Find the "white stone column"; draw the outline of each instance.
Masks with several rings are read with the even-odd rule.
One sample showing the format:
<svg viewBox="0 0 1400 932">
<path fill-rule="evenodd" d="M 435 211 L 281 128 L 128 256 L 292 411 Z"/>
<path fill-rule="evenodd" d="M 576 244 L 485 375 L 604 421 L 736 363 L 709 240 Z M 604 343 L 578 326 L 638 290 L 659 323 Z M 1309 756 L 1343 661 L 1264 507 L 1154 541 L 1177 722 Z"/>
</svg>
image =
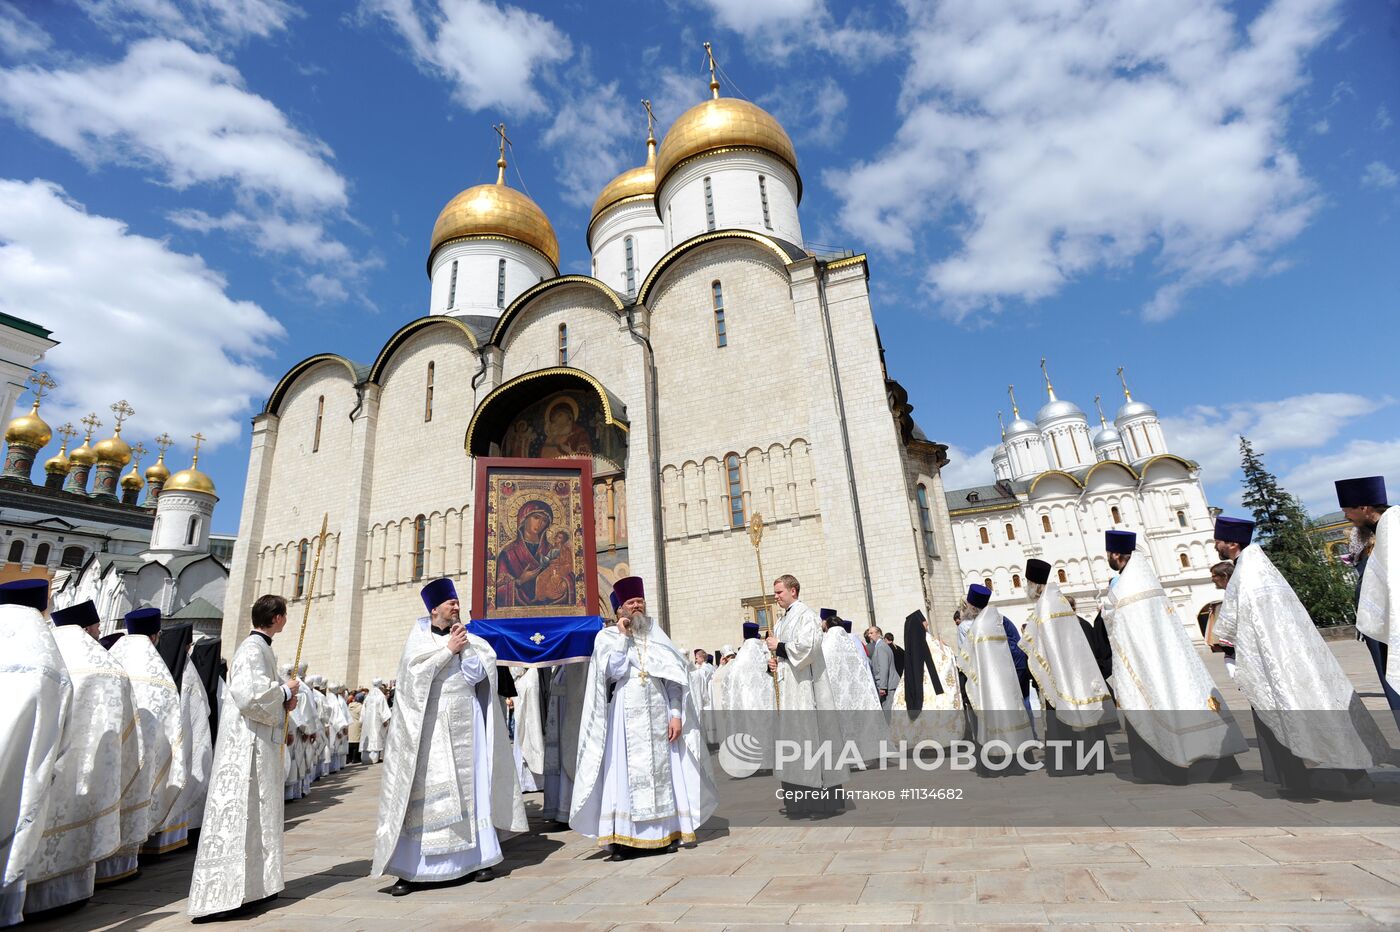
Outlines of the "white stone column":
<svg viewBox="0 0 1400 932">
<path fill-rule="evenodd" d="M 363 620 L 364 584 L 361 573 L 368 547 L 368 529 L 380 387 L 371 383 L 364 385 L 360 409 L 352 423 L 350 452 L 343 477 L 346 494 L 346 504 L 336 555 L 329 670 L 343 671 L 348 681 L 358 682 L 360 678 L 359 663 Z"/>
<path fill-rule="evenodd" d="M 266 493 L 270 482 L 273 457 L 277 441 L 279 419 L 276 415 L 263 413 L 253 419 L 248 469 L 241 509 L 238 534 L 235 542 L 223 610 L 222 639 L 231 652 L 250 623 L 249 613 L 252 604 L 259 595 L 258 557 L 263 545 L 263 533 L 266 515 Z"/>
</svg>

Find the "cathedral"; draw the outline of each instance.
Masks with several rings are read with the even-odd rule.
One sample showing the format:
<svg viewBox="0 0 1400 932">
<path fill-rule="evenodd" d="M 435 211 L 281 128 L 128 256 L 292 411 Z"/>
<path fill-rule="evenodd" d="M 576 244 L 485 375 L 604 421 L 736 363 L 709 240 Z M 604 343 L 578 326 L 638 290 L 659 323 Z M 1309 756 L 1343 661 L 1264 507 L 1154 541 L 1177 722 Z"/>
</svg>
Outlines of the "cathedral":
<svg viewBox="0 0 1400 932">
<path fill-rule="evenodd" d="M 866 256 L 817 253 L 805 245 L 799 209 L 804 188 L 797 153 L 785 129 L 763 108 L 722 94 L 712 73 L 711 95 L 680 116 L 658 144 L 649 132 L 644 163 L 611 180 L 596 199 L 587 229 L 592 275 L 560 274 L 556 232 L 537 203 L 506 184 L 504 132 L 497 182 L 463 189 L 442 207 L 428 242 L 429 313 L 391 333 L 373 360 L 320 353 L 295 364 L 281 379 L 254 420 L 246 486 L 224 610 L 224 634 L 232 644 L 244 628 L 252 601 L 265 591 L 287 595 L 294 627 L 309 617 L 304 655 L 313 668 L 353 683 L 394 676 L 408 624 L 421 613 L 422 582 L 443 575 L 465 582 L 472 566 L 476 457 L 590 458 L 599 592 L 630 573 L 646 580 L 649 608 L 679 645 L 715 648 L 739 638 L 741 621 L 767 621 L 770 580 L 783 572 L 796 575 L 809 605 L 837 607 L 846 618 L 896 629 L 916 609 L 946 623 L 959 600 L 962 579 L 940 474 L 947 452 L 915 426 L 905 390 L 887 373 L 869 296 Z M 315 544 L 325 515 L 328 531 L 317 574 Z M 749 531 L 764 527 L 758 548 Z"/>
<path fill-rule="evenodd" d="M 1111 424 L 1098 407 L 1099 428 L 1091 434 L 1087 415 L 1073 402 L 1058 398 L 1042 359 L 1047 399 L 1032 421 L 1022 417 L 1011 387 L 1012 422 L 1004 427 L 992 457 L 993 485 L 953 490 L 946 493 L 964 584 L 981 583 L 991 588 L 1004 613 L 1020 622 L 1031 608 L 1022 576 L 1027 558 L 1050 561 L 1063 592 L 1076 601 L 1079 614 L 1092 618 L 1112 575 L 1102 547 L 1106 529 L 1130 530 L 1138 534 L 1138 548 L 1150 559 L 1179 619 L 1199 635 L 1198 618 L 1222 595 L 1211 583 L 1209 568 L 1217 561 L 1212 544 L 1214 513 L 1207 503 L 1196 463 L 1170 451 L 1155 409 L 1131 396 L 1125 378 L 1121 385 L 1124 401 Z"/>
</svg>

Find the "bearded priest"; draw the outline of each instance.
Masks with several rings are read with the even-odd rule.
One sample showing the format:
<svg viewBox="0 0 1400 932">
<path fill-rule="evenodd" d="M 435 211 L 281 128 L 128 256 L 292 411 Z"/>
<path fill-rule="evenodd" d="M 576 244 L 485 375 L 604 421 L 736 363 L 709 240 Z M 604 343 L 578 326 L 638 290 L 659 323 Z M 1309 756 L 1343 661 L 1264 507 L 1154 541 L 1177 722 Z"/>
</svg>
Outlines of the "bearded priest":
<svg viewBox="0 0 1400 932">
<path fill-rule="evenodd" d="M 391 874 L 399 879 L 388 891 L 393 896 L 404 896 L 425 885 L 465 880 L 484 882 L 494 879 L 492 868 L 503 859 L 498 831 L 523 832 L 527 824 L 509 736 L 497 696 L 497 655 L 486 641 L 467 632 L 453 580 L 442 578 L 426 584 L 421 593 L 428 614 L 419 618 L 407 637 L 397 677 L 396 702 L 386 744 L 372 876 Z"/>
<path fill-rule="evenodd" d="M 56 763 L 51 791 L 50 826 L 31 866 L 25 902 L 26 913 L 35 913 L 86 900 L 93 894 L 96 864 L 122 847 L 122 794 L 140 771 L 140 751 L 130 679 L 121 666 L 102 649 L 97 639 L 101 618 L 90 599 L 52 613 L 53 635 L 73 683 L 73 706 L 80 712 L 70 720 L 65 736 L 69 747 Z"/>
<path fill-rule="evenodd" d="M 717 798 L 698 710 L 688 688 L 691 666 L 647 612 L 643 583 L 639 577 L 624 577 L 613 586 L 619 602 L 618 625 L 601 630 L 595 640 L 584 693 L 579 739 L 579 754 L 570 819 L 572 829 L 610 848 L 608 860 L 622 860 L 635 850 L 667 848 L 696 841 L 696 830 L 715 812 Z"/>
<path fill-rule="evenodd" d="M 1164 591 L 1146 553 L 1137 553 L 1135 533 L 1108 529 L 1105 540 L 1107 565 L 1117 572 L 1102 603 L 1102 611 L 1113 652 L 1115 702 L 1123 715 L 1133 775 L 1144 782 L 1183 785 L 1193 782 L 1226 780 L 1242 772 L 1233 756 L 1247 750 L 1246 741 Z"/>
<path fill-rule="evenodd" d="M 198 917 L 234 910 L 242 904 L 277 895 L 283 888 L 283 817 L 284 720 L 297 703 L 300 684 L 296 678 L 278 674 L 271 641 L 286 626 L 286 601 L 278 595 L 263 595 L 251 608 L 251 632 L 236 650 L 230 667 L 226 698 L 222 704 L 215 753 L 189 896 L 188 915 Z"/>
<path fill-rule="evenodd" d="M 142 770 L 150 775 L 151 787 L 148 829 L 151 835 L 143 850 L 148 853 L 161 853 L 151 843 L 163 833 L 171 831 L 184 814 L 173 811 L 187 780 L 186 759 L 183 750 L 185 739 L 179 691 L 167 665 L 155 647 L 161 634 L 161 612 L 155 608 L 141 608 L 125 615 L 126 635 L 111 648 L 110 656 L 122 665 L 130 678 L 141 736 Z"/>
</svg>

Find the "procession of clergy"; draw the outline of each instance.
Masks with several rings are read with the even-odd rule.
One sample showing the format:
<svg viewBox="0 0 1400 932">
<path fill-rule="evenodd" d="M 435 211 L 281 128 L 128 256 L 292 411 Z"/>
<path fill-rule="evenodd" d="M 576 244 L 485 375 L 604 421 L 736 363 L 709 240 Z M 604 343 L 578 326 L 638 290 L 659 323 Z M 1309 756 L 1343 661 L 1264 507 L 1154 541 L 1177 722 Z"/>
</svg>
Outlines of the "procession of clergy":
<svg viewBox="0 0 1400 932">
<path fill-rule="evenodd" d="M 959 615 L 955 647 L 932 634 L 921 612 L 908 616 L 897 688 L 889 648 L 877 627 L 858 635 L 834 612 L 805 606 L 793 576 L 775 579 L 772 595 L 784 613 L 767 636 L 745 623 L 742 647 L 722 649 L 717 670 L 700 649 L 686 658 L 647 613 L 642 580 L 621 578 L 611 593 L 615 618 L 597 632 L 590 657 L 510 672 L 516 688 L 505 691 L 492 645 L 469 631 L 452 580 L 436 579 L 421 590 L 426 613 L 407 634 L 391 707 L 366 700 L 364 750 L 384 763 L 371 874 L 396 878 L 386 892 L 399 897 L 427 885 L 491 880 L 506 836 L 527 830 L 521 788 L 543 792 L 543 816 L 597 841 L 611 860 L 692 843 L 718 806 L 709 749 L 718 715 L 766 713 L 775 736 L 857 741 L 873 757 L 872 739 L 910 734 L 970 742 L 983 751 L 977 772 L 989 776 L 1019 772 L 1027 744 L 1045 749 L 1044 768 L 1052 775 L 1096 772 L 1108 766 L 1104 731 L 1120 712 L 1136 780 L 1177 784 L 1234 777 L 1245 740 L 1132 533 L 1108 530 L 1104 549 L 1115 576 L 1093 624 L 1079 617 L 1042 560 L 1025 567 L 1036 605 L 1022 627 L 1001 616 L 985 586 L 971 585 Z M 283 803 L 346 761 L 347 719 L 337 691 L 278 666 L 271 642 L 288 621 L 282 597 L 262 596 L 222 684 L 197 646 L 162 641 L 159 612 L 143 608 L 126 616 L 126 635 L 105 651 L 90 603 L 46 615 L 47 584 L 28 580 L 0 585 L 0 680 L 5 690 L 0 782 L 0 925 L 87 899 L 95 885 L 134 875 L 139 853 L 172 850 L 201 826 L 187 910 L 195 918 L 224 914 L 282 891 Z M 1265 778 L 1287 793 L 1356 795 L 1369 784 L 1366 769 L 1393 762 L 1393 753 L 1296 595 L 1252 538 L 1253 523 L 1223 516 L 1216 523 L 1217 583 L 1223 590 L 1206 642 L 1232 655 L 1231 674 L 1252 706 Z M 1338 499 L 1353 527 L 1352 562 L 1359 572 L 1357 621 L 1393 710 L 1400 709 L 1400 670 L 1387 651 L 1400 629 L 1400 510 L 1389 511 L 1382 478 L 1338 481 Z M 792 818 L 831 811 L 827 793 L 843 772 L 779 769 Z M 1044 705 L 1042 743 L 1029 699 L 1032 684 Z M 1057 743 L 1077 749 L 1068 757 L 1047 753 Z"/>
</svg>

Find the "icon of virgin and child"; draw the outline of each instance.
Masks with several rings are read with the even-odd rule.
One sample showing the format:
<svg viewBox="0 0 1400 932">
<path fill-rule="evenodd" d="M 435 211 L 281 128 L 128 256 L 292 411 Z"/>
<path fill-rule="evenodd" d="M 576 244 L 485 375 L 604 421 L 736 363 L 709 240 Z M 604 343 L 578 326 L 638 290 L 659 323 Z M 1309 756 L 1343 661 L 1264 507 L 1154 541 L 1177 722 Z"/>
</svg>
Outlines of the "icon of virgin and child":
<svg viewBox="0 0 1400 932">
<path fill-rule="evenodd" d="M 520 505 L 516 512 L 516 538 L 500 552 L 496 559 L 496 607 L 525 607 L 575 604 L 578 580 L 573 550 L 569 545 L 570 534 L 564 529 L 550 530 L 554 523 L 554 510 L 547 502 L 531 499 Z"/>
</svg>

